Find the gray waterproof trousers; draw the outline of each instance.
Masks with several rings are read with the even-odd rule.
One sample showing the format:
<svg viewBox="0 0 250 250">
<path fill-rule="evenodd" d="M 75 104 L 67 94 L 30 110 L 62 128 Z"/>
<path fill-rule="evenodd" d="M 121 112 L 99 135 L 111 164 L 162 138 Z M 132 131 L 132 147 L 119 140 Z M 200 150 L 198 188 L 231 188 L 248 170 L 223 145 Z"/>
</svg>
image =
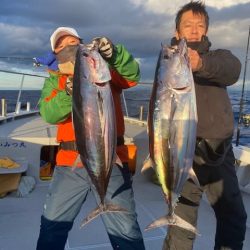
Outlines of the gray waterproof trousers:
<svg viewBox="0 0 250 250">
<path fill-rule="evenodd" d="M 37 250 L 64 250 L 69 231 L 71 230 L 74 220 L 85 202 L 90 190 L 94 195 L 98 204 L 101 202 L 95 188 L 92 184 L 85 168 L 76 168 L 73 172 L 70 167 L 65 167 L 61 166 L 55 168 L 52 181 L 47 195 L 40 228 L 40 232 L 37 244 Z M 126 209 L 127 213 L 108 213 L 101 215 L 101 217 L 105 226 L 113 249 L 122 250 L 145 250 L 144 243 L 139 225 L 137 221 L 137 215 L 135 208 L 134 195 L 132 185 L 132 177 L 126 163 L 123 167 L 117 166 L 113 167 L 109 182 L 105 202 L 114 204 Z"/>
<path fill-rule="evenodd" d="M 199 181 L 201 186 L 199 187 L 189 179 L 185 184 L 178 203 L 175 210 L 175 213 L 188 222 L 196 226 L 197 222 L 198 209 L 203 192 L 205 192 L 210 203 L 214 211 L 217 223 L 216 225 L 215 242 L 214 250 L 220 250 L 224 249 L 231 250 L 242 250 L 245 236 L 247 215 L 244 206 L 240 192 L 234 164 L 235 160 L 232 147 L 230 147 L 222 164 L 217 166 L 198 165 L 194 163 L 193 168 Z M 170 226 L 163 245 L 163 250 L 190 250 L 193 248 L 193 244 L 195 237 L 193 233 L 175 226 Z M 210 223 L 209 217 L 206 223 Z M 212 249 L 211 245 L 208 249 Z"/>
</svg>

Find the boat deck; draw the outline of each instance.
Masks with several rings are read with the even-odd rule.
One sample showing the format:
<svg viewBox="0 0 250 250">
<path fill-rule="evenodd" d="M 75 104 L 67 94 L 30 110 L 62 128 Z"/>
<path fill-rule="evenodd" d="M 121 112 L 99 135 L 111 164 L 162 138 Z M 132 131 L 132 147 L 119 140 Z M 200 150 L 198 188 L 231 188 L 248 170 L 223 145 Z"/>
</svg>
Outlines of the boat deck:
<svg viewBox="0 0 250 250">
<path fill-rule="evenodd" d="M 46 194 L 48 189 L 49 181 L 44 182 L 38 182 L 35 189 L 27 196 L 22 198 L 18 198 L 11 194 L 0 200 L 0 250 L 17 250 L 21 249 L 30 250 L 34 250 L 39 232 L 40 219 Z M 126 132 L 128 137 L 132 137 L 138 147 L 137 166 L 136 174 L 134 175 L 133 182 L 138 220 L 142 230 L 153 220 L 163 215 L 167 209 L 167 207 L 164 201 L 160 187 L 151 182 L 152 169 L 144 174 L 140 173 L 141 164 L 147 154 L 147 149 L 148 145 L 145 126 L 143 127 L 130 123 L 126 123 Z M 96 207 L 95 200 L 90 192 L 90 194 L 76 219 L 74 226 L 70 233 L 65 249 L 70 250 L 98 249 L 107 250 L 112 249 L 100 217 L 94 220 L 81 229 L 79 229 L 81 220 L 94 208 Z M 194 250 L 208 250 L 213 249 L 215 229 L 215 220 L 213 211 L 204 197 L 199 208 L 198 230 L 202 234 L 196 238 Z M 160 250 L 167 231 L 166 227 L 151 230 L 143 233 L 146 247 L 147 250 Z M 250 220 L 248 217 L 248 227 L 247 229 L 244 250 L 250 249 Z M 243 192 L 243 196 L 247 211 L 250 211 L 250 195 Z M 12 129 L 11 134 L 15 133 Z"/>
</svg>

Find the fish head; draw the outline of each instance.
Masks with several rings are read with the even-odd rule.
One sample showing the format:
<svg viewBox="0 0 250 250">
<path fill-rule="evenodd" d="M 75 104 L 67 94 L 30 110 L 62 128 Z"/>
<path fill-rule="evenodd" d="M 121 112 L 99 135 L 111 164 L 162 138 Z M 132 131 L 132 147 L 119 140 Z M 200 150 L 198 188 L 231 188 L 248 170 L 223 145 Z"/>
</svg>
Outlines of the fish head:
<svg viewBox="0 0 250 250">
<path fill-rule="evenodd" d="M 79 63 L 83 66 L 78 69 L 81 70 L 85 73 L 85 77 L 92 83 L 97 84 L 102 84 L 110 81 L 111 79 L 110 71 L 106 61 L 104 60 L 98 51 L 97 47 L 93 46 L 91 47 L 87 45 L 83 44 L 82 43 L 79 47 L 76 58 L 76 63 Z"/>
<path fill-rule="evenodd" d="M 161 71 L 162 75 L 161 77 L 163 82 L 165 82 L 167 88 L 179 93 L 182 92 L 187 92 L 191 91 L 191 83 L 193 80 L 192 72 L 191 69 L 188 54 L 188 50 L 187 45 L 185 39 L 181 39 L 178 45 L 169 47 L 170 46 L 162 46 L 162 69 Z"/>
</svg>

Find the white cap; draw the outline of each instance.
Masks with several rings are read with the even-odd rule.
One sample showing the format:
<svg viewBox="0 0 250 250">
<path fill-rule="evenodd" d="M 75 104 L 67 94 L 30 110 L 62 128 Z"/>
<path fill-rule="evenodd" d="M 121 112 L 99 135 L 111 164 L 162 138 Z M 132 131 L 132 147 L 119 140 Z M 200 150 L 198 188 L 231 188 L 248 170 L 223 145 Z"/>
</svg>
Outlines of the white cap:
<svg viewBox="0 0 250 250">
<path fill-rule="evenodd" d="M 75 29 L 68 27 L 60 27 L 56 29 L 51 36 L 50 39 L 52 51 L 56 50 L 55 49 L 56 42 L 57 42 L 59 38 L 66 35 L 70 35 L 75 37 L 80 38 L 80 37 L 76 31 Z"/>
</svg>

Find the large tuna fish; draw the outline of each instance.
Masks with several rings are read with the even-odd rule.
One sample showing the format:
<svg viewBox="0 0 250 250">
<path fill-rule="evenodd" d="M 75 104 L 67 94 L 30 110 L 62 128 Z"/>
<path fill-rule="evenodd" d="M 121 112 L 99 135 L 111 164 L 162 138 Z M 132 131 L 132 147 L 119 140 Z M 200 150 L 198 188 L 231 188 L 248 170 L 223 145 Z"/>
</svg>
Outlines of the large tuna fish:
<svg viewBox="0 0 250 250">
<path fill-rule="evenodd" d="M 111 78 L 107 64 L 95 48 L 85 45 L 80 45 L 76 55 L 73 83 L 73 92 L 72 96 L 73 104 L 73 122 L 75 133 L 77 148 L 82 162 L 87 171 L 89 176 L 99 195 L 101 204 L 86 217 L 81 226 L 83 226 L 100 214 L 107 212 L 118 212 L 126 210 L 114 205 L 105 203 L 105 197 L 112 168 L 115 163 L 117 158 L 116 151 L 116 126 L 115 111 L 109 81 Z"/>
<path fill-rule="evenodd" d="M 145 230 L 165 225 L 176 225 L 194 232 L 197 232 L 193 226 L 174 214 L 174 209 L 184 183 L 192 173 L 192 165 L 195 147 L 197 119 L 196 100 L 194 82 L 188 56 L 187 45 L 183 38 L 177 47 L 168 47 L 163 44 L 159 57 L 156 69 L 155 79 L 150 101 L 148 120 L 149 148 L 149 157 L 142 170 L 143 172 L 148 166 L 153 166 L 155 170 L 165 197 L 169 210 L 167 215 L 155 221 L 148 226 Z"/>
</svg>

